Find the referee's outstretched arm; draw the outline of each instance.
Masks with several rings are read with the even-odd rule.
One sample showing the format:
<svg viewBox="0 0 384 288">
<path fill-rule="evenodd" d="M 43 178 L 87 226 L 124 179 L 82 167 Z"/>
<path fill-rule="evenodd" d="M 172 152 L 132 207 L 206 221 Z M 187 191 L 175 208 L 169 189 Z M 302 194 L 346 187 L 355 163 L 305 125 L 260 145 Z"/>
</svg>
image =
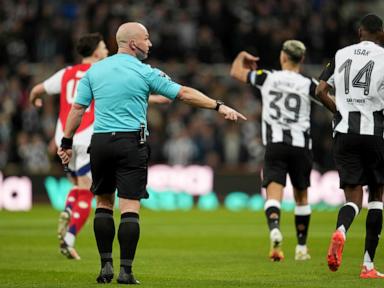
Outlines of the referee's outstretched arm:
<svg viewBox="0 0 384 288">
<path fill-rule="evenodd" d="M 193 88 L 185 86 L 182 86 L 177 96 L 180 100 L 192 106 L 209 109 L 213 109 L 217 111 L 221 114 L 224 115 L 225 119 L 231 120 L 235 121 L 240 118 L 240 119 L 247 120 L 245 116 L 233 109 L 225 105 L 224 102 L 210 98 L 201 92 Z"/>
</svg>

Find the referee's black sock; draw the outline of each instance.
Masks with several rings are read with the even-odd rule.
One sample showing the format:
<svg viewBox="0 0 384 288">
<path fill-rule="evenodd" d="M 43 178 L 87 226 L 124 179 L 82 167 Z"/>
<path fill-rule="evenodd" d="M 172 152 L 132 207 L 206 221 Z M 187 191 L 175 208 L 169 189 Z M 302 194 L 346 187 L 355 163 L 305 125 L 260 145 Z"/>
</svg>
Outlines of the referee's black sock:
<svg viewBox="0 0 384 288">
<path fill-rule="evenodd" d="M 112 262 L 112 250 L 113 242 L 115 234 L 115 226 L 113 216 L 113 210 L 102 208 L 97 208 L 95 212 L 94 225 L 94 232 L 101 261 L 102 268 L 106 262 Z"/>
<path fill-rule="evenodd" d="M 274 199 L 270 199 L 265 202 L 264 209 L 267 220 L 268 226 L 270 231 L 274 229 L 275 228 L 279 229 L 280 227 L 280 202 Z"/>
<path fill-rule="evenodd" d="M 357 216 L 359 212 L 359 208 L 358 207 L 355 203 L 351 202 L 346 202 L 343 207 L 340 208 L 338 215 L 337 224 L 336 229 L 342 231 L 345 235 L 346 233 L 350 227 L 355 217 L 356 216 Z"/>
<path fill-rule="evenodd" d="M 120 266 L 123 267 L 126 273 L 132 273 L 132 264 L 135 255 L 136 249 L 140 234 L 139 215 L 136 213 L 130 212 L 126 212 L 121 215 L 121 220 L 120 225 L 118 231 L 118 237 L 120 245 Z"/>
<path fill-rule="evenodd" d="M 296 206 L 294 212 L 295 216 L 295 220 L 296 232 L 298 243 L 300 245 L 306 245 L 307 236 L 311 213 L 311 209 L 310 205 L 303 205 L 301 206 Z"/>
<path fill-rule="evenodd" d="M 383 202 L 379 201 L 373 201 L 368 203 L 368 213 L 366 219 L 366 233 L 365 244 L 364 263 L 366 266 L 373 262 L 375 256 L 375 252 L 378 245 L 383 223 Z"/>
</svg>

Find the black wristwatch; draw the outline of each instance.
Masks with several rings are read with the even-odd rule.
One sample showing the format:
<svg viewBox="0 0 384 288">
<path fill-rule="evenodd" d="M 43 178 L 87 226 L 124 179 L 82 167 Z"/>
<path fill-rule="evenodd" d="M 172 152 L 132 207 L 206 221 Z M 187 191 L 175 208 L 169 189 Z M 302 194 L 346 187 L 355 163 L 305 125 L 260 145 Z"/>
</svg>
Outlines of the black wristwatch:
<svg viewBox="0 0 384 288">
<path fill-rule="evenodd" d="M 224 105 L 224 102 L 220 100 L 216 100 L 216 108 L 215 106 L 214 110 L 219 111 L 219 109 L 221 105 Z"/>
</svg>

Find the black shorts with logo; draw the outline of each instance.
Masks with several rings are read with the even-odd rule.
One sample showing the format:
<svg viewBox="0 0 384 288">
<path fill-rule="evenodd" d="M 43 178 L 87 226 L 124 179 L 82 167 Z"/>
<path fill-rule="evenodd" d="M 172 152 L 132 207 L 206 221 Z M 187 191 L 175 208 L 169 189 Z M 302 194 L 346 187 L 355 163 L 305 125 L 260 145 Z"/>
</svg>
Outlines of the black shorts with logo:
<svg viewBox="0 0 384 288">
<path fill-rule="evenodd" d="M 127 199 L 138 200 L 149 197 L 146 188 L 147 183 L 149 152 L 149 148 L 147 144 L 139 144 L 139 132 L 113 132 L 111 133 L 97 133 L 93 134 L 90 147 L 90 157 L 92 177 L 93 181 L 91 190 L 95 195 L 108 194 L 114 193 L 117 187 L 118 193 L 118 197 Z"/>
<path fill-rule="evenodd" d="M 263 187 L 267 187 L 271 182 L 275 182 L 285 186 L 286 182 L 287 173 L 289 174 L 293 187 L 302 190 L 310 186 L 310 175 L 313 161 L 312 152 L 306 148 L 297 147 L 282 143 L 269 143 L 266 147 L 263 172 Z"/>
<path fill-rule="evenodd" d="M 380 185 L 384 184 L 384 140 L 382 137 L 371 135 L 350 134 L 336 133 L 333 142 L 333 151 L 336 167 L 339 173 L 340 179 L 340 187 L 343 188 L 347 185 Z"/>
</svg>

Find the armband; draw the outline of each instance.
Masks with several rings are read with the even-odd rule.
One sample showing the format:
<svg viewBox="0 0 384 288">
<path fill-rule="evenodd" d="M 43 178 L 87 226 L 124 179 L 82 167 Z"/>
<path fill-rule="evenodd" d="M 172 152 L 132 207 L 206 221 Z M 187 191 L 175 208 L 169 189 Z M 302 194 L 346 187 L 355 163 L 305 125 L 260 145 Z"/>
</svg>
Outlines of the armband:
<svg viewBox="0 0 384 288">
<path fill-rule="evenodd" d="M 63 137 L 61 141 L 61 143 L 60 147 L 64 149 L 72 149 L 73 140 L 74 139 L 70 138 Z"/>
</svg>

